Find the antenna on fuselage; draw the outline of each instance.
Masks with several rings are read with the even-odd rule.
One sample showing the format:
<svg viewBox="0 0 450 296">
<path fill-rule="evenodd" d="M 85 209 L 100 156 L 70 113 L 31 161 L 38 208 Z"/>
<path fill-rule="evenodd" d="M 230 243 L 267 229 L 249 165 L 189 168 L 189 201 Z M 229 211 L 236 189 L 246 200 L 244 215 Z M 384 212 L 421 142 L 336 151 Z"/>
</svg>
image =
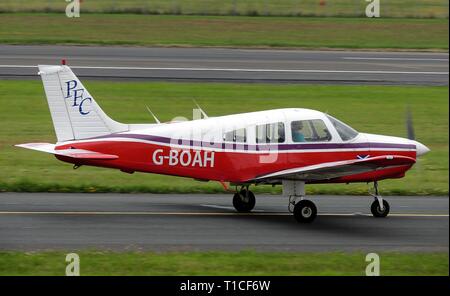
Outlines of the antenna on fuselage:
<svg viewBox="0 0 450 296">
<path fill-rule="evenodd" d="M 202 109 L 196 101 L 194 98 L 193 101 L 195 104 L 198 110 L 200 111 L 204 118 L 209 118 L 205 111 Z"/>
<path fill-rule="evenodd" d="M 150 109 L 146 104 L 146 107 L 148 111 L 152 116 L 158 124 L 162 123 L 160 121 Z"/>
</svg>

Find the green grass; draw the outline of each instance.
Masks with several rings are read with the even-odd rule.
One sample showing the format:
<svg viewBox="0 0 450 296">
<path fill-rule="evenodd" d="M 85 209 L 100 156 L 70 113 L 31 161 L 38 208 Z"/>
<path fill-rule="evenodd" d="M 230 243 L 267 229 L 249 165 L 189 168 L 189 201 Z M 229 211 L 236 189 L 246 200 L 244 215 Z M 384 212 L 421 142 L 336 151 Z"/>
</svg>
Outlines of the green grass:
<svg viewBox="0 0 450 296">
<path fill-rule="evenodd" d="M 390 86 L 279 85 L 268 84 L 172 83 L 138 82 L 112 82 L 88 81 L 84 83 L 108 115 L 119 121 L 127 123 L 144 123 L 153 121 L 144 106 L 149 105 L 162 121 L 168 121 L 177 116 L 192 117 L 193 99 L 197 100 L 210 116 L 288 107 L 302 107 L 326 111 L 354 127 L 359 131 L 397 136 L 406 136 L 405 109 L 410 104 L 413 113 L 417 139 L 430 147 L 432 151 L 420 159 L 417 165 L 403 179 L 387 180 L 381 183 L 382 194 L 389 195 L 448 195 L 448 87 Z M 14 144 L 30 142 L 55 142 L 54 132 L 41 81 L 12 81 L 2 80 L 0 86 L 0 191 L 125 192 L 143 192 L 166 193 L 203 192 L 208 193 L 223 192 L 222 186 L 214 182 L 205 183 L 184 178 L 138 173 L 130 175 L 116 170 L 88 167 L 73 170 L 70 165 L 56 160 L 52 155 L 13 147 Z M 307 186 L 307 194 L 366 194 L 367 184 L 328 184 Z M 255 192 L 280 193 L 280 187 L 261 186 L 255 188 Z"/>
<path fill-rule="evenodd" d="M 363 16 L 367 2 L 351 0 L 294 0 L 192 0 L 188 1 L 178 0 L 98 0 L 92 1 L 82 1 L 81 8 L 82 13 L 91 12 L 121 13 L 154 14 L 196 14 L 225 15 L 229 14 L 236 15 L 284 15 L 295 16 L 299 15 L 316 16 Z M 448 17 L 448 0 L 390 0 L 381 2 L 381 13 L 383 17 Z M 1 0 L 0 5 L 0 11 L 7 12 L 64 12 L 67 3 L 60 0 Z"/>
<path fill-rule="evenodd" d="M 375 49 L 440 50 L 448 50 L 448 19 L 379 19 L 357 18 L 301 18 L 279 17 L 230 17 L 149 15 L 109 14 L 87 14 L 77 19 L 70 19 L 62 14 L 0 14 L 0 43 L 17 44 L 90 44 L 113 45 L 164 46 L 220 46 L 243 47 L 330 48 Z"/>
<path fill-rule="evenodd" d="M 352 253 L 284 253 L 243 251 L 235 253 L 229 252 L 184 252 L 170 253 L 134 252 L 117 253 L 111 252 L 82 251 L 78 253 L 80 257 L 80 275 L 216 275 L 251 275 L 255 276 L 270 275 L 329 275 L 333 276 L 348 275 L 360 276 L 365 275 L 366 264 L 365 259 L 366 254 L 358 252 Z M 380 274 L 385 276 L 400 275 L 433 275 L 449 276 L 448 253 L 380 253 Z M 60 252 L 33 252 L 29 253 L 15 252 L 0 252 L 0 276 L 9 275 L 65 275 L 66 262 L 65 261 L 66 253 Z"/>
</svg>

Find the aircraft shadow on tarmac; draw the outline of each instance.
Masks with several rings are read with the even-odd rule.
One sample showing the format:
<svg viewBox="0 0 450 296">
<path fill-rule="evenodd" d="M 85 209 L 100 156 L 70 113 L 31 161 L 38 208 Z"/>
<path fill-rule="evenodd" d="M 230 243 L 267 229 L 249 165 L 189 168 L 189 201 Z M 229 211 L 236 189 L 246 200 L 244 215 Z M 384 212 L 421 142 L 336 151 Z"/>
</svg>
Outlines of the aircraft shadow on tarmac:
<svg viewBox="0 0 450 296">
<path fill-rule="evenodd" d="M 332 233 L 333 235 L 340 234 L 353 237 L 369 237 L 374 238 L 378 237 L 386 239 L 404 236 L 402 229 L 408 225 L 410 217 L 388 217 L 383 219 L 375 218 L 371 216 L 359 215 L 348 216 L 338 215 L 329 215 L 321 216 L 319 211 L 319 215 L 311 224 L 299 224 L 287 210 L 285 215 L 276 215 L 280 213 L 278 212 L 274 215 L 269 215 L 274 212 L 267 211 L 251 213 L 243 215 L 232 210 L 223 209 L 220 212 L 230 213 L 230 215 L 206 216 L 202 218 L 209 219 L 218 219 L 236 221 L 243 228 L 257 227 L 264 224 L 267 227 L 280 225 L 287 230 L 296 230 L 305 235 L 305 232 L 314 233 Z M 207 212 L 203 206 L 197 205 L 185 205 L 186 208 L 190 208 L 194 212 Z M 264 210 L 262 208 L 255 210 Z"/>
</svg>

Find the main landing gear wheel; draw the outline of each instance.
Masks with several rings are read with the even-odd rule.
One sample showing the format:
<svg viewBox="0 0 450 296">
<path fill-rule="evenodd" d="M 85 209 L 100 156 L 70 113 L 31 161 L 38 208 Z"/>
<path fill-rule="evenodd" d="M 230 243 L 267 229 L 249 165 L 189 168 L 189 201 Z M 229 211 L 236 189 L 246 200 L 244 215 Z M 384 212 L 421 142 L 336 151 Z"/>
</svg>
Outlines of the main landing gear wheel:
<svg viewBox="0 0 450 296">
<path fill-rule="evenodd" d="M 233 201 L 233 205 L 237 211 L 242 213 L 249 212 L 254 208 L 256 201 L 255 196 L 251 191 L 244 189 L 241 190 L 241 191 L 234 194 Z"/>
<path fill-rule="evenodd" d="M 316 218 L 317 214 L 317 208 L 313 202 L 309 200 L 301 200 L 295 204 L 293 214 L 294 214 L 294 218 L 300 223 L 310 223 Z"/>
<path fill-rule="evenodd" d="M 374 200 L 371 206 L 371 211 L 374 217 L 383 218 L 387 216 L 388 216 L 390 209 L 389 203 L 385 200 L 381 201 L 383 202 L 383 209 L 381 209 L 380 204 L 378 200 Z"/>
</svg>

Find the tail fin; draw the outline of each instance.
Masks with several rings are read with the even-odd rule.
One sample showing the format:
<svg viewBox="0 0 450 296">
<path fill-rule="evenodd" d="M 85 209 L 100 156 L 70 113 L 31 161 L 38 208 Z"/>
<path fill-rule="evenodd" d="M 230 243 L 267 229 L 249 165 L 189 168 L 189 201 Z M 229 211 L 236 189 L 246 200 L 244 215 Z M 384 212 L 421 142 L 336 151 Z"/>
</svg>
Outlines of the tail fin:
<svg viewBox="0 0 450 296">
<path fill-rule="evenodd" d="M 129 126 L 115 121 L 108 117 L 102 110 L 80 81 L 74 74 L 68 66 L 55 66 L 39 65 L 39 73 L 42 79 L 58 142 L 82 139 L 106 135 L 117 132 L 128 131 Z"/>
</svg>

